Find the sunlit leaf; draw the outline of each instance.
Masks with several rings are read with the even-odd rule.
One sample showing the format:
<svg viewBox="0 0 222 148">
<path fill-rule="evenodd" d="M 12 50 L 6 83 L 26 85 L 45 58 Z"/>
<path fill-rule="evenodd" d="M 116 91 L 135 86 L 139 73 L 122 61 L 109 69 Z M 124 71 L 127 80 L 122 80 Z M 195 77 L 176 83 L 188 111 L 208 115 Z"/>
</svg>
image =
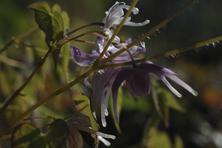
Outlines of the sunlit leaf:
<svg viewBox="0 0 222 148">
<path fill-rule="evenodd" d="M 82 109 L 82 113 L 89 117 L 91 124 L 93 130 L 98 131 L 99 129 L 99 127 L 95 119 L 90 106 L 90 102 L 88 98 L 84 95 L 79 92 L 77 93 L 73 96 L 74 103 L 75 101 L 76 106 L 79 110 L 83 108 L 84 107 L 85 107 L 83 110 Z M 86 107 L 84 106 L 86 106 L 88 107 Z M 94 137 L 95 139 L 95 136 Z"/>
<path fill-rule="evenodd" d="M 69 83 L 68 71 L 68 67 L 70 54 L 70 42 L 66 43 L 64 46 L 63 44 L 62 51 L 62 59 L 63 61 L 62 60 L 63 68 L 63 69 L 67 83 Z"/>
<path fill-rule="evenodd" d="M 58 4 L 54 4 L 52 8 L 52 12 L 56 12 L 61 13 L 61 8 Z"/>
<path fill-rule="evenodd" d="M 64 34 L 68 33 L 69 29 L 69 22 L 70 22 L 68 14 L 64 11 L 63 11 L 61 15 L 62 15 L 63 20 L 64 24 Z"/>
<path fill-rule="evenodd" d="M 177 135 L 175 138 L 175 142 L 173 148 L 183 148 L 184 146 L 183 147 L 183 142 L 180 136 Z"/>
<path fill-rule="evenodd" d="M 54 121 L 47 132 L 48 133 L 41 133 L 39 129 L 34 125 L 30 123 L 24 123 L 20 125 L 13 131 L 11 141 L 12 148 L 24 148 L 22 147 L 29 148 L 54 148 L 60 148 L 65 145 L 66 140 L 69 134 L 69 130 L 66 124 L 66 122 L 60 119 Z"/>
<path fill-rule="evenodd" d="M 143 144 L 144 147 L 155 148 L 172 148 L 172 144 L 171 144 L 169 136 L 164 132 L 161 132 L 154 128 L 150 129 L 150 130 L 146 138 L 144 139 Z"/>
</svg>

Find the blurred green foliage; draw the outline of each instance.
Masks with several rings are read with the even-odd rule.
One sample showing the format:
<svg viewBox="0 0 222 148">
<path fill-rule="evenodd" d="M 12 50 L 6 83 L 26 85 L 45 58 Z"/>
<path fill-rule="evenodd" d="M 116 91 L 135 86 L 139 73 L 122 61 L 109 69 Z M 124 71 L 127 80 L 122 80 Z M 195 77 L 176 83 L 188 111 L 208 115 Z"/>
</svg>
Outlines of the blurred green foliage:
<svg viewBox="0 0 222 148">
<path fill-rule="evenodd" d="M 222 84 L 221 75 L 221 42 L 208 46 L 181 54 L 176 57 L 171 57 L 154 61 L 164 66 L 169 67 L 177 72 L 180 78 L 196 89 L 200 95 L 196 98 L 178 89 L 184 95 L 182 99 L 172 99 L 184 108 L 187 112 L 180 112 L 169 109 L 167 115 L 169 126 L 167 129 L 156 111 L 155 106 L 151 96 L 133 99 L 123 87 L 122 110 L 120 114 L 120 124 L 115 126 L 121 129 L 122 133 L 120 136 L 116 130 L 110 115 L 108 118 L 108 127 L 100 129 L 104 132 L 117 135 L 117 139 L 112 142 L 111 147 L 168 147 L 180 148 L 185 147 L 207 148 L 222 147 L 222 144 L 217 139 L 221 140 L 221 129 L 222 116 L 220 107 L 222 106 L 222 93 L 221 88 Z M 147 56 L 165 52 L 176 48 L 180 48 L 221 35 L 222 31 L 222 15 L 221 10 L 222 2 L 219 0 L 212 1 L 202 0 L 194 4 L 171 22 L 162 28 L 148 39 L 145 40 L 147 49 Z M 37 64 L 39 60 L 46 52 L 48 48 L 45 42 L 45 34 L 39 30 L 34 30 L 28 35 L 18 40 L 6 50 L 0 54 L 0 105 L 2 105 L 26 79 Z M 0 125 L 1 127 L 29 108 L 38 101 L 66 84 L 68 80 L 73 80 L 87 69 L 80 69 L 70 60 L 68 70 L 65 72 L 63 64 L 68 64 L 61 57 L 67 54 L 60 55 L 57 68 L 57 72 L 55 72 L 52 58 L 49 58 L 45 64 L 22 93 L 8 108 L 4 115 L 0 117 Z M 37 27 L 33 12 L 26 7 L 35 2 L 34 0 L 27 1 L 23 0 L 18 1 L 14 0 L 1 0 L 0 5 L 0 50 L 14 38 L 19 36 L 32 29 Z M 132 16 L 133 20 L 139 21 L 147 19 L 150 19 L 151 23 L 145 27 L 135 28 L 123 27 L 119 36 L 136 38 L 156 25 L 172 14 L 188 2 L 188 0 L 162 0 L 158 1 L 144 0 L 140 0 L 137 6 L 140 10 L 139 16 Z M 107 10 L 112 6 L 115 1 L 94 0 L 81 0 L 83 1 L 71 0 L 64 1 L 58 0 L 47 0 L 51 7 L 56 3 L 60 5 L 62 9 L 68 13 L 70 21 L 69 31 L 92 22 L 101 22 Z M 63 93 L 34 111 L 31 116 L 52 116 L 58 118 L 66 117 L 76 111 L 72 97 L 75 92 L 85 92 L 87 90 L 81 82 L 70 90 Z M 87 44 L 72 42 L 71 44 L 76 46 L 85 51 L 90 51 L 96 47 Z M 42 126 L 51 122 L 47 119 L 32 121 L 38 126 Z M 1 140 L 0 147 L 8 148 L 9 145 L 7 140 Z M 86 40 L 94 41 L 95 37 L 90 35 L 82 38 Z M 90 138 L 86 139 L 85 147 L 91 143 Z M 98 29 L 98 27 L 92 27 L 84 30 L 84 32 L 94 29 Z M 63 52 L 67 52 L 64 47 Z M 100 147 L 105 147 L 101 143 Z M 130 4 L 131 0 L 126 2 Z M 174 108 L 181 109 L 174 106 Z"/>
</svg>

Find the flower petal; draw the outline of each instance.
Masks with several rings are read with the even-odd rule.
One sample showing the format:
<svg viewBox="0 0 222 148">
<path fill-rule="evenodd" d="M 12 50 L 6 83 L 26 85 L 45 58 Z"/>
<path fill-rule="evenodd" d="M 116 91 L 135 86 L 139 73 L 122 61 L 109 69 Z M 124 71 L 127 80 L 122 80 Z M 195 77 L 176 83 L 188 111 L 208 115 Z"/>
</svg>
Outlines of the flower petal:
<svg viewBox="0 0 222 148">
<path fill-rule="evenodd" d="M 196 91 L 187 84 L 180 79 L 176 76 L 166 76 L 178 84 L 185 89 L 191 93 L 195 96 L 199 95 L 198 94 Z"/>
<path fill-rule="evenodd" d="M 150 92 L 150 77 L 149 72 L 148 72 L 145 70 L 137 69 L 131 76 L 126 79 L 126 83 L 127 89 L 132 96 L 134 97 L 143 96 L 147 96 Z"/>
<path fill-rule="evenodd" d="M 165 77 L 166 77 L 172 80 L 191 93 L 195 96 L 199 95 L 198 94 L 196 91 L 184 82 L 181 80 L 176 76 L 177 74 L 171 70 L 167 68 L 154 64 L 150 62 L 145 62 L 138 65 L 138 68 L 145 69 L 149 72 L 151 72 L 157 75 L 165 84 L 176 96 L 181 97 L 182 97 L 182 96 L 176 89 L 172 87 L 170 83 L 169 83 Z"/>
<path fill-rule="evenodd" d="M 119 117 L 117 111 L 117 103 L 118 89 L 123 81 L 125 80 L 134 73 L 135 69 L 132 67 L 122 67 L 122 69 L 120 69 L 120 71 L 117 76 L 113 84 L 112 88 L 113 102 L 114 112 L 115 118 L 117 123 L 119 123 Z"/>
<path fill-rule="evenodd" d="M 81 66 L 87 66 L 93 63 L 96 58 L 98 58 L 99 54 L 95 51 L 92 51 L 92 55 L 86 53 L 82 51 L 78 48 L 74 46 L 70 46 L 70 51 L 73 59 L 75 63 Z"/>
<path fill-rule="evenodd" d="M 111 69 L 100 70 L 102 71 L 96 72 L 93 74 L 92 83 L 93 96 L 93 100 L 94 100 L 96 104 L 98 104 L 101 98 L 103 93 L 104 93 L 107 82 L 108 82 L 113 70 L 113 68 L 109 68 Z"/>
</svg>

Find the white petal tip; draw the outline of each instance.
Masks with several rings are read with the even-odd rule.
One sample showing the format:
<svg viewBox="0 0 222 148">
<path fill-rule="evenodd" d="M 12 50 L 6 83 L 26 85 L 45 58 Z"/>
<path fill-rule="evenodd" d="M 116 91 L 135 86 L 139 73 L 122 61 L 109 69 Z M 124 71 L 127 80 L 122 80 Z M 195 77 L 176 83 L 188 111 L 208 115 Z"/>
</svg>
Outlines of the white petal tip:
<svg viewBox="0 0 222 148">
<path fill-rule="evenodd" d="M 105 127 L 107 126 L 107 123 L 106 122 L 102 122 L 102 126 Z"/>
<path fill-rule="evenodd" d="M 143 23 L 148 24 L 150 23 L 150 20 L 147 20 Z"/>
<path fill-rule="evenodd" d="M 194 91 L 192 92 L 191 92 L 194 96 L 198 96 L 198 92 Z"/>
<path fill-rule="evenodd" d="M 102 137 L 100 136 L 98 136 L 99 141 L 100 141 L 106 145 L 106 146 L 110 146 L 111 144 L 111 143 Z"/>
<path fill-rule="evenodd" d="M 102 126 L 104 127 L 108 126 L 107 125 L 106 121 L 105 116 L 102 116 L 101 118 Z"/>
<path fill-rule="evenodd" d="M 109 115 L 108 110 L 105 110 L 104 112 L 105 116 L 108 116 Z"/>
<path fill-rule="evenodd" d="M 175 95 L 180 98 L 182 97 L 182 95 L 178 93 L 178 94 Z"/>
<path fill-rule="evenodd" d="M 134 9 L 132 11 L 134 15 L 135 15 L 139 13 L 139 9 L 134 7 Z"/>
</svg>

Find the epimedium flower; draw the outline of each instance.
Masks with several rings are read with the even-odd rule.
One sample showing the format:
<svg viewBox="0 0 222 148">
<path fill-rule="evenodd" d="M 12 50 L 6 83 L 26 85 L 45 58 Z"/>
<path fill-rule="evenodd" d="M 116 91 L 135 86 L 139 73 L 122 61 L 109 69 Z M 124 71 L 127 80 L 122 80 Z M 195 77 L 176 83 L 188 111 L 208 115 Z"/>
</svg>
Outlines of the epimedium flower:
<svg viewBox="0 0 222 148">
<path fill-rule="evenodd" d="M 129 10 L 130 6 L 125 4 L 124 2 L 118 2 L 118 1 L 109 9 L 110 10 L 105 12 L 106 16 L 103 20 L 104 25 L 99 29 L 103 32 L 103 34 L 109 38 L 111 38 L 116 27 L 120 24 L 124 17 L 124 13 L 123 9 Z M 106 45 L 108 40 L 104 39 L 105 38 L 98 37 L 96 41 L 96 48 L 99 53 L 101 53 Z M 132 22 L 131 21 L 131 17 L 128 17 L 124 23 L 123 25 L 128 26 L 138 27 L 146 25 L 149 23 L 149 20 L 144 20 L 146 21 L 138 23 Z M 108 47 L 108 51 L 113 51 L 111 52 L 118 50 L 118 48 L 115 48 L 112 44 Z M 134 15 L 138 14 L 139 13 L 139 9 L 135 7 L 134 7 L 132 11 Z M 117 36 L 115 36 L 114 41 L 119 42 L 120 42 L 120 38 Z"/>
<path fill-rule="evenodd" d="M 70 46 L 70 52 L 73 59 L 75 63 L 79 65 L 80 66 L 88 66 L 92 64 L 99 56 L 100 53 L 95 50 L 92 50 L 92 54 L 89 54 L 84 52 L 78 48 L 74 46 Z M 145 44 L 144 42 L 140 42 L 141 47 L 139 46 L 134 46 L 128 49 L 132 56 L 136 56 L 140 54 L 146 53 Z M 114 59 L 113 60 L 112 62 L 117 63 L 119 62 L 130 61 L 130 57 L 129 53 L 125 51 L 126 52 L 124 52 Z M 111 50 L 107 53 L 110 54 L 110 55 L 114 53 L 122 48 L 120 45 L 111 45 L 114 50 Z M 128 38 L 122 45 L 126 46 L 132 42 L 131 38 Z"/>
<path fill-rule="evenodd" d="M 134 67 L 135 66 L 124 66 L 116 68 L 112 68 L 104 70 L 101 74 L 101 72 L 95 72 L 93 76 L 92 82 L 92 86 L 94 98 L 96 103 L 98 103 L 101 99 L 101 116 L 102 124 L 105 128 L 106 124 L 105 116 L 108 116 L 108 112 L 107 108 L 109 100 L 111 94 L 112 92 L 113 99 L 113 103 L 114 111 L 116 122 L 119 122 L 119 119 L 117 111 L 117 102 L 118 90 L 121 85 L 125 80 L 127 89 L 132 96 L 135 97 L 141 96 L 145 96 L 149 95 L 150 91 L 150 73 L 152 73 L 158 76 L 171 91 L 173 93 L 178 97 L 182 97 L 182 95 L 174 88 L 172 86 L 168 81 L 166 78 L 170 79 L 191 93 L 195 96 L 198 94 L 197 92 L 184 82 L 178 78 L 176 73 L 169 69 L 152 63 L 153 62 L 142 62 L 144 63 L 140 63 Z M 107 91 L 105 92 L 106 87 Z"/>
<path fill-rule="evenodd" d="M 108 112 L 107 107 L 111 93 L 113 97 L 113 103 L 114 111 L 116 122 L 119 122 L 119 119 L 117 111 L 117 102 L 118 90 L 121 85 L 125 80 L 127 89 L 133 97 L 144 96 L 149 95 L 150 91 L 150 73 L 157 75 L 174 94 L 179 97 L 183 96 L 174 88 L 171 85 L 168 81 L 167 78 L 175 82 L 191 93 L 196 96 L 197 92 L 184 82 L 178 78 L 176 73 L 169 69 L 152 63 L 153 62 L 144 62 L 138 64 L 113 68 L 105 69 L 95 72 L 94 73 L 90 84 L 87 77 L 84 81 L 86 86 L 92 88 L 92 100 L 97 104 L 101 101 L 101 116 L 102 124 L 105 128 L 106 124 L 105 116 L 108 116 Z M 121 2 L 117 2 L 106 12 L 106 16 L 103 20 L 104 25 L 100 29 L 103 33 L 108 39 L 97 37 L 96 44 L 96 50 L 93 50 L 91 54 L 86 53 L 77 48 L 78 47 L 71 46 L 71 54 L 74 60 L 78 65 L 83 66 L 87 66 L 93 63 L 97 59 L 104 49 L 108 41 L 112 36 L 114 31 L 113 28 L 117 27 L 124 18 L 124 13 L 123 9 L 128 10 L 130 6 L 126 5 Z M 128 52 L 125 51 L 112 60 L 112 63 L 119 63 L 133 60 L 130 58 L 136 59 L 136 55 L 142 54 L 146 52 L 145 43 L 140 41 L 140 46 L 135 45 L 128 49 Z M 123 47 L 117 44 L 111 43 L 108 49 L 103 58 L 105 58 L 122 49 Z M 128 17 L 124 25 L 133 26 L 143 26 L 149 23 L 148 19 L 142 23 L 135 23 L 130 21 L 132 17 Z M 130 37 L 124 43 L 120 43 L 125 46 L 126 46 L 132 42 Z M 132 11 L 135 15 L 140 11 L 134 7 Z M 121 42 L 117 35 L 113 40 L 117 42 Z"/>
<path fill-rule="evenodd" d="M 117 111 L 117 103 L 118 89 L 124 80 L 126 83 L 126 87 L 130 94 L 134 97 L 143 96 L 147 96 L 150 92 L 150 73 L 152 73 L 158 76 L 162 81 L 171 91 L 173 93 L 178 97 L 182 97 L 182 95 L 170 84 L 166 78 L 170 79 L 188 91 L 195 96 L 199 95 L 196 91 L 180 79 L 178 78 L 176 73 L 169 69 L 152 63 L 153 62 L 144 62 L 139 64 L 135 67 L 131 66 L 125 66 L 120 69 L 113 82 L 112 86 L 113 104 L 115 117 L 117 122 L 119 122 L 119 119 Z"/>
<path fill-rule="evenodd" d="M 84 81 L 86 86 L 91 87 L 93 92 L 92 96 L 92 100 L 97 104 L 101 101 L 102 121 L 103 126 L 106 126 L 105 115 L 108 116 L 107 106 L 108 104 L 109 97 L 111 93 L 112 89 L 111 88 L 116 76 L 118 73 L 123 67 L 119 67 L 121 68 L 112 68 L 101 70 L 97 72 L 94 73 L 93 76 L 91 84 L 88 81 L 88 76 Z M 91 64 L 98 58 L 99 54 L 96 50 L 93 50 L 91 55 L 82 51 L 78 48 L 74 46 L 71 46 L 70 49 L 72 57 L 75 63 L 79 65 L 80 66 L 87 66 Z M 128 49 L 128 50 L 133 57 L 134 57 L 140 54 L 144 54 L 146 51 L 145 44 L 144 42 L 140 42 L 140 46 L 134 46 Z M 113 62 L 111 63 L 119 63 L 131 60 L 128 52 L 123 52 L 123 53 L 119 55 L 111 61 Z M 132 42 L 131 38 L 129 38 L 123 43 L 121 43 L 125 46 L 126 46 Z M 120 50 L 122 47 L 119 45 L 113 45 L 116 49 Z M 108 87 L 107 93 L 105 93 L 105 88 Z M 112 54 L 112 51 L 109 51 L 109 54 Z"/>
</svg>

